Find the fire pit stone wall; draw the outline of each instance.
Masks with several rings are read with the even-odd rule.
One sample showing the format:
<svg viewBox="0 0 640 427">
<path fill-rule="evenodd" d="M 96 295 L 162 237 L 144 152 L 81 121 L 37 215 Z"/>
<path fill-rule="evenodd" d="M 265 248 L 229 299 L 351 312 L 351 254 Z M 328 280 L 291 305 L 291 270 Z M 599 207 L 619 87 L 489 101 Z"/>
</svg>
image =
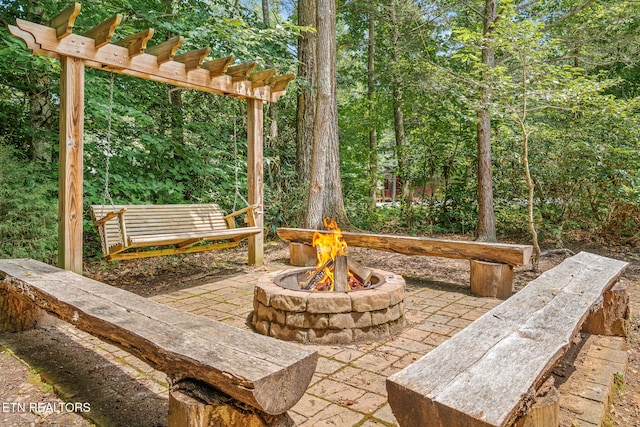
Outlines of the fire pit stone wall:
<svg viewBox="0 0 640 427">
<path fill-rule="evenodd" d="M 387 337 L 402 330 L 405 324 L 404 309 L 405 281 L 401 276 L 375 269 L 376 274 L 384 278 L 384 282 L 375 288 L 346 292 L 309 292 L 285 288 L 276 284 L 273 279 L 262 279 L 255 288 L 252 324 L 259 333 L 283 340 L 322 344 L 347 343 L 371 340 Z"/>
</svg>

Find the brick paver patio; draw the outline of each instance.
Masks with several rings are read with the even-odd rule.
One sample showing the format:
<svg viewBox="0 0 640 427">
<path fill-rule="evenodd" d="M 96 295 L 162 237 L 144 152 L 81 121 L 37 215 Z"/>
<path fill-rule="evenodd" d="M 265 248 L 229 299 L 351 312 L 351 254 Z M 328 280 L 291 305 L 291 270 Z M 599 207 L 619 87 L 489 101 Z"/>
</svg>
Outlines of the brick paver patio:
<svg viewBox="0 0 640 427">
<path fill-rule="evenodd" d="M 405 300 L 407 326 L 400 334 L 383 341 L 371 341 L 347 345 L 312 345 L 319 353 L 318 367 L 307 392 L 289 413 L 300 427 L 397 425 L 387 401 L 385 381 L 388 376 L 404 368 L 443 342 L 490 309 L 500 304 L 501 300 L 471 296 L 466 288 L 441 290 L 432 287 L 407 283 Z M 181 310 L 205 316 L 237 327 L 251 330 L 248 321 L 253 309 L 254 286 L 262 275 L 274 276 L 281 273 L 286 266 L 275 264 L 257 271 L 247 268 L 245 273 L 222 278 L 203 285 L 153 297 L 157 301 Z M 62 322 L 59 327 L 81 344 L 96 349 L 106 359 L 145 383 L 150 389 L 164 397 L 168 395 L 165 374 L 156 371 L 129 354 L 80 331 Z"/>
</svg>

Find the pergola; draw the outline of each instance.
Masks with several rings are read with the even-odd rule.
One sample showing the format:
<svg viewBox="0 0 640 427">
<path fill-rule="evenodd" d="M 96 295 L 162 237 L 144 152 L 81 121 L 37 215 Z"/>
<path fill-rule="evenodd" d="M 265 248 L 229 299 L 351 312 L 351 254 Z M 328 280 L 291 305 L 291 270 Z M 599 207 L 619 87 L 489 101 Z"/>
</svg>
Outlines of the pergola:
<svg viewBox="0 0 640 427">
<path fill-rule="evenodd" d="M 285 93 L 287 85 L 295 77 L 290 74 L 277 76 L 274 69 L 255 71 L 258 63 L 250 62 L 232 66 L 234 55 L 205 61 L 212 49 L 204 48 L 176 54 L 183 41 L 181 36 L 147 47 L 154 33 L 154 29 L 148 29 L 122 39 L 112 42 L 115 30 L 122 20 L 122 15 L 117 14 L 81 35 L 72 33 L 75 19 L 80 13 L 81 3 L 75 3 L 43 25 L 18 19 L 15 26 L 8 25 L 10 33 L 21 39 L 33 53 L 59 59 L 61 64 L 60 89 L 59 220 L 58 263 L 60 267 L 82 274 L 83 214 L 83 144 L 84 122 L 84 70 L 86 66 L 192 89 L 243 99 L 247 101 L 248 177 L 248 201 L 250 205 L 263 206 L 263 102 L 276 102 Z M 249 264 L 263 265 L 263 232 L 249 238 Z M 260 208 L 256 216 L 256 225 L 262 230 L 264 219 Z"/>
</svg>

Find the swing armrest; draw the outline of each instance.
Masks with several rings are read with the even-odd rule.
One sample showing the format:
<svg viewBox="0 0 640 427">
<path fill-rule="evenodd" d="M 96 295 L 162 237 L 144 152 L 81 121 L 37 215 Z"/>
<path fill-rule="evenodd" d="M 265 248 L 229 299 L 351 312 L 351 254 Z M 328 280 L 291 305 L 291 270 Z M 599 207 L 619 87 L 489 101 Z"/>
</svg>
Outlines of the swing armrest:
<svg viewBox="0 0 640 427">
<path fill-rule="evenodd" d="M 94 225 L 97 226 L 101 226 L 107 222 L 108 221 L 116 217 L 116 216 L 120 216 L 121 217 L 126 211 L 125 207 L 119 211 L 115 212 L 113 211 L 109 212 L 103 217 L 94 221 Z"/>
<path fill-rule="evenodd" d="M 257 209 L 259 207 L 256 205 L 249 206 L 229 214 L 224 217 L 228 224 L 229 228 L 236 228 L 235 223 L 235 217 L 240 215 L 246 213 L 247 215 L 244 222 L 250 227 L 254 227 L 256 223 L 255 218 L 254 209 Z"/>
</svg>

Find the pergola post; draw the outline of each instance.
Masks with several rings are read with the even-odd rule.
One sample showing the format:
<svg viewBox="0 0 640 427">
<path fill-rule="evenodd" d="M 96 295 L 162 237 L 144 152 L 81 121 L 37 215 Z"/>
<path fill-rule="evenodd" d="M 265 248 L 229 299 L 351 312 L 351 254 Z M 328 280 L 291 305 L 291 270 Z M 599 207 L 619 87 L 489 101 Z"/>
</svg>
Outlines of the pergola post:
<svg viewBox="0 0 640 427">
<path fill-rule="evenodd" d="M 250 237 L 248 243 L 248 263 L 251 265 L 264 265 L 264 233 L 263 229 L 264 225 L 263 202 L 263 101 L 256 99 L 247 99 L 247 137 L 248 151 L 247 155 L 248 169 L 248 201 L 250 205 L 258 206 L 259 208 L 255 216 L 256 224 L 262 231 L 258 234 Z"/>
<path fill-rule="evenodd" d="M 59 154 L 59 188 L 58 211 L 58 266 L 82 275 L 83 268 L 82 258 L 83 228 L 83 135 L 84 113 L 84 60 L 61 56 L 60 99 L 60 131 Z"/>
</svg>

